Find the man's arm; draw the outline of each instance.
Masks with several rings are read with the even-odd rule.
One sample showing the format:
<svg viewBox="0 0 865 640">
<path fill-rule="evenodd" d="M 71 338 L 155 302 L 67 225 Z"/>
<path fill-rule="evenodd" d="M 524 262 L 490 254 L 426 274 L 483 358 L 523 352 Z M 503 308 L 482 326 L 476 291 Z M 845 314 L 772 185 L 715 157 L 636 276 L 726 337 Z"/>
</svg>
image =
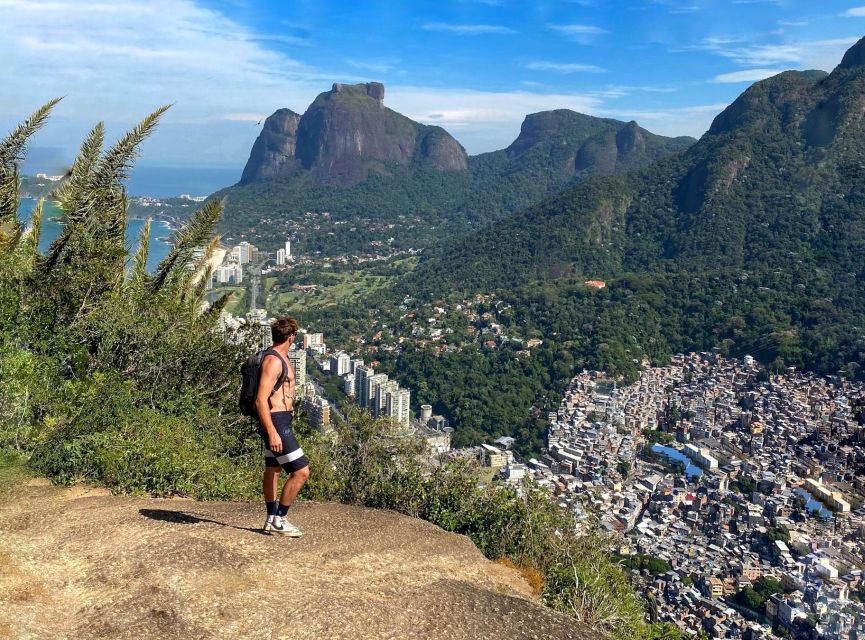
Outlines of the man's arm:
<svg viewBox="0 0 865 640">
<path fill-rule="evenodd" d="M 256 400 L 256 407 L 259 420 L 267 433 L 270 449 L 276 453 L 282 451 L 282 441 L 272 421 L 269 400 L 277 380 L 282 371 L 282 366 L 276 357 L 265 357 L 261 366 L 261 373 Z"/>
</svg>

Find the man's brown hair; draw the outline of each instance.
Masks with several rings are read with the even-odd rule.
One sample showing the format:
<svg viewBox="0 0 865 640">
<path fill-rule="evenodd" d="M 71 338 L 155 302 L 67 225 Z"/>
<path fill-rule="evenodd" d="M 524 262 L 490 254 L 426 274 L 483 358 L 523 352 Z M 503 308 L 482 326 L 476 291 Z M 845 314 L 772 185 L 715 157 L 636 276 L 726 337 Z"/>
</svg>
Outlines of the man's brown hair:
<svg viewBox="0 0 865 640">
<path fill-rule="evenodd" d="M 298 329 L 298 323 L 293 317 L 285 317 L 277 318 L 271 325 L 271 334 L 274 345 L 282 344 L 297 333 Z"/>
</svg>

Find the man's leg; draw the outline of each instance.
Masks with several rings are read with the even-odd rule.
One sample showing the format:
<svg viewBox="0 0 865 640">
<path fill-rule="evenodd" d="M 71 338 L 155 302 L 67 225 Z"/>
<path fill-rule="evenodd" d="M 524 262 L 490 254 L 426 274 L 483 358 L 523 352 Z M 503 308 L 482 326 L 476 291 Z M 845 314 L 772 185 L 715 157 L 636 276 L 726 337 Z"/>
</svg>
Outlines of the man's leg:
<svg viewBox="0 0 865 640">
<path fill-rule="evenodd" d="M 263 476 L 263 492 L 265 502 L 272 502 L 277 500 L 277 493 L 279 477 L 282 470 L 279 466 L 274 467 L 270 466 L 265 466 Z"/>
<path fill-rule="evenodd" d="M 278 466 L 272 466 L 266 465 L 264 469 L 262 482 L 264 499 L 268 518 L 277 515 L 278 510 L 277 493 L 279 477 L 282 469 Z"/>
<path fill-rule="evenodd" d="M 279 502 L 280 514 L 284 514 L 294 501 L 302 487 L 309 477 L 310 473 L 309 465 L 293 472 L 285 483 L 282 490 Z"/>
</svg>

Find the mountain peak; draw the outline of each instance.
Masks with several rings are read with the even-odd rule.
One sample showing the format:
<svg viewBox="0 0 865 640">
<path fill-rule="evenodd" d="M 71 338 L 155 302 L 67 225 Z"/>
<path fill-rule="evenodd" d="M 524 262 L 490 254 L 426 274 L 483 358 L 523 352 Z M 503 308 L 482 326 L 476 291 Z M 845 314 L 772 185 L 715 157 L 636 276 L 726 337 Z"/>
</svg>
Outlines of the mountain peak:
<svg viewBox="0 0 865 640">
<path fill-rule="evenodd" d="M 862 38 L 847 51 L 838 67 L 842 69 L 846 69 L 865 65 L 865 38 Z"/>
<path fill-rule="evenodd" d="M 336 184 L 345 186 L 363 181 L 372 173 L 387 174 L 396 164 L 405 166 L 419 163 L 443 171 L 466 171 L 469 159 L 460 144 L 443 129 L 422 125 L 384 106 L 385 87 L 380 81 L 356 84 L 333 83 L 331 91 L 320 93 L 302 116 L 283 108 L 270 116 L 254 146 L 241 180 L 241 184 L 306 175 L 314 185 Z"/>
<path fill-rule="evenodd" d="M 381 107 L 383 105 L 385 90 L 384 84 L 379 82 L 371 82 L 355 84 L 344 84 L 335 82 L 332 86 L 331 94 L 365 95 L 376 100 Z"/>
</svg>

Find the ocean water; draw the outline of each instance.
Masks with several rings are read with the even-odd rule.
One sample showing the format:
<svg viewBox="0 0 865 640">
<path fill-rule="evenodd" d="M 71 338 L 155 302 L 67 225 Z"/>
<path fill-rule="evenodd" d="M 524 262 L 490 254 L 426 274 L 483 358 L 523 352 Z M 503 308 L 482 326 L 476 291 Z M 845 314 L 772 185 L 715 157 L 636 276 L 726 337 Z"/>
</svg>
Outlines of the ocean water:
<svg viewBox="0 0 865 640">
<path fill-rule="evenodd" d="M 172 232 L 166 223 L 154 221 L 151 226 L 147 267 L 152 272 L 158 264 L 168 253 L 171 247 L 169 240 Z M 46 201 L 43 212 L 43 218 L 39 246 L 40 251 L 45 252 L 50 245 L 60 234 L 62 227 L 60 217 L 62 213 L 56 205 Z M 143 220 L 132 219 L 127 222 L 126 239 L 127 249 L 131 255 L 138 249 L 138 238 L 145 223 Z M 24 225 L 28 224 L 36 201 L 32 199 L 22 199 L 18 210 L 19 218 Z"/>
<path fill-rule="evenodd" d="M 132 196 L 169 197 L 187 194 L 194 196 L 206 196 L 238 182 L 243 168 L 198 168 L 184 167 L 180 168 L 151 166 L 134 166 L 127 182 L 127 192 Z"/>
</svg>

